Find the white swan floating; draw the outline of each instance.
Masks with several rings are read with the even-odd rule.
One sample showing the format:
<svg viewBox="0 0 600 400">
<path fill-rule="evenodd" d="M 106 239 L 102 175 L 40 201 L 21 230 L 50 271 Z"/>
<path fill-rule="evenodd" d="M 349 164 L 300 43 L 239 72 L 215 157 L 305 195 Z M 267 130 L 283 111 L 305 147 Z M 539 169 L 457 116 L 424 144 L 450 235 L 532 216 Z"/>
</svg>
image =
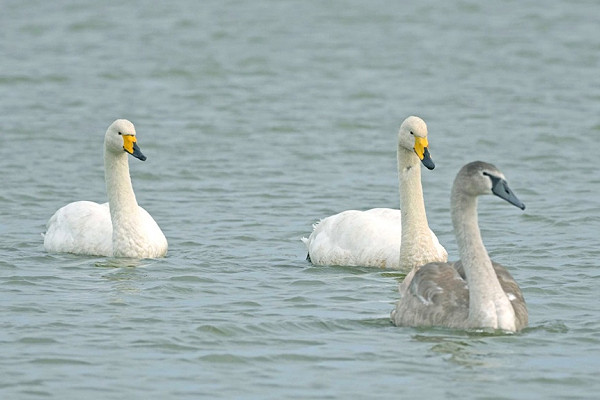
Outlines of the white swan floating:
<svg viewBox="0 0 600 400">
<path fill-rule="evenodd" d="M 99 204 L 87 201 L 77 201 L 60 208 L 50 219 L 47 224 L 47 230 L 44 236 L 44 246 L 47 252 L 137 258 L 154 258 L 164 256 L 167 252 L 168 245 L 164 234 L 149 213 L 137 204 L 131 181 L 127 155 L 128 153 L 143 161 L 147 159 L 141 152 L 136 142 L 136 133 L 134 125 L 128 120 L 118 119 L 110 125 L 105 135 L 104 150 L 105 179 L 109 203 Z"/>
<path fill-rule="evenodd" d="M 428 150 L 427 126 L 421 118 L 412 115 L 404 120 L 399 130 L 397 156 L 400 193 L 400 209 L 377 208 L 366 211 L 349 210 L 326 218 L 314 225 L 314 229 L 309 238 L 302 238 L 308 249 L 308 259 L 315 265 L 331 265 L 362 266 L 409 270 L 414 267 L 430 262 L 447 260 L 447 253 L 427 224 L 421 181 L 421 163 L 429 169 L 435 167 Z"/>
<path fill-rule="evenodd" d="M 493 194 L 522 209 L 526 206 L 515 196 L 508 186 L 503 174 L 493 165 L 479 161 L 466 164 L 459 172 L 454 182 L 451 197 L 451 209 L 453 225 L 458 244 L 461 261 L 454 263 L 430 263 L 412 271 L 400 286 L 401 298 L 391 316 L 392 322 L 399 326 L 437 326 L 462 329 L 476 329 L 480 328 L 516 332 L 527 326 L 528 314 L 523 295 L 518 285 L 510 274 L 502 265 L 491 261 L 482 240 L 478 224 L 477 211 L 477 196 L 485 194 Z"/>
</svg>

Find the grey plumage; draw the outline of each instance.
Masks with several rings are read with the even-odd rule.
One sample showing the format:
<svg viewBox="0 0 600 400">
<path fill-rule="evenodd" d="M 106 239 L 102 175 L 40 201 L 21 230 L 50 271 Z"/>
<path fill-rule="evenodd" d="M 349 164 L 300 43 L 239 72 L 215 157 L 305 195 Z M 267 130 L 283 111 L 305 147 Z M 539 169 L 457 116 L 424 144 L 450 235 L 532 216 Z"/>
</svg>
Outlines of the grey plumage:
<svg viewBox="0 0 600 400">
<path fill-rule="evenodd" d="M 479 161 L 465 165 L 459 172 L 453 184 L 451 199 L 452 221 L 458 244 L 461 261 L 453 263 L 434 262 L 413 269 L 400 286 L 401 297 L 390 317 L 397 326 L 439 326 L 453 328 L 487 328 L 511 331 L 518 331 L 527 326 L 528 314 L 522 291 L 512 276 L 501 264 L 491 261 L 482 241 L 477 220 L 477 196 L 485 194 L 493 194 L 522 209 L 524 205 L 509 188 L 503 174 L 493 165 Z"/>
<path fill-rule="evenodd" d="M 467 324 L 469 309 L 469 292 L 463 265 L 461 261 L 451 263 L 430 263 L 421 267 L 411 280 L 397 307 L 392 313 L 392 321 L 399 326 L 442 326 L 452 328 L 464 328 Z M 508 270 L 499 263 L 492 261 L 493 267 L 502 289 L 508 296 L 514 309 L 518 330 L 528 325 L 528 314 L 524 297 L 520 288 Z"/>
</svg>

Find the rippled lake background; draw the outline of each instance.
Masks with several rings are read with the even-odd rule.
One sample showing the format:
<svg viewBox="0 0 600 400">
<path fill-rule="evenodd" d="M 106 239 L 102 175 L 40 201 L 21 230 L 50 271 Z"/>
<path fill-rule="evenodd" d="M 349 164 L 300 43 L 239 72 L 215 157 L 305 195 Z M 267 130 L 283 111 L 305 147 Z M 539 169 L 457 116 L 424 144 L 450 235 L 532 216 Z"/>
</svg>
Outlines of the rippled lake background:
<svg viewBox="0 0 600 400">
<path fill-rule="evenodd" d="M 600 390 L 600 319 L 599 285 L 600 179 L 598 172 L 600 125 L 600 4 L 596 1 L 329 1 L 107 1 L 99 2 L 6 0 L 0 14 L 0 238 L 0 395 L 1 399 L 246 398 L 276 399 L 407 398 L 563 399 L 595 398 Z M 458 257 L 449 214 L 449 191 L 457 170 L 476 158 L 497 164 L 528 208 L 523 212 L 492 197 L 480 200 L 480 225 L 491 256 L 508 267 L 523 289 L 529 307 L 530 327 L 517 335 L 486 335 L 441 329 L 396 328 L 389 321 L 402 273 L 362 268 L 310 266 L 300 237 L 308 235 L 315 220 L 349 208 L 397 207 L 396 133 L 402 120 L 413 113 L 427 120 L 436 170 L 422 172 L 429 223 L 454 260 Z M 44 253 L 41 234 L 53 211 L 73 200 L 105 201 L 102 149 L 105 129 L 116 117 L 133 120 L 147 162 L 129 158 L 138 201 L 154 216 L 169 240 L 169 255 L 165 259 L 137 261 Z"/>
</svg>

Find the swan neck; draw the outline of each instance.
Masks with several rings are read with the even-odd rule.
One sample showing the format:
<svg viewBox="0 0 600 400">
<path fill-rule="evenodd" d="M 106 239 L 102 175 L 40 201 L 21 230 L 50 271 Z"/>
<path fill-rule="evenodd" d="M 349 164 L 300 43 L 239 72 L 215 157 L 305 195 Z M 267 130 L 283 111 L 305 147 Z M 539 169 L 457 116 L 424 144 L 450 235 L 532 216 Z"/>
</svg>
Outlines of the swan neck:
<svg viewBox="0 0 600 400">
<path fill-rule="evenodd" d="M 468 264 L 464 266 L 472 270 L 478 270 L 480 263 L 487 264 L 491 267 L 491 263 L 483 242 L 478 224 L 477 207 L 477 197 L 471 196 L 459 195 L 453 192 L 451 200 L 451 211 L 453 227 L 456 235 L 461 259 Z"/>
<path fill-rule="evenodd" d="M 137 205 L 135 194 L 132 186 L 129 169 L 128 159 L 126 153 L 116 155 L 106 151 L 104 156 L 105 178 L 107 193 L 111 211 L 123 211 Z"/>
<path fill-rule="evenodd" d="M 483 242 L 478 224 L 477 207 L 477 197 L 464 194 L 460 194 L 453 190 L 451 200 L 452 220 L 461 259 L 464 267 L 469 289 L 469 323 L 472 328 L 486 328 L 514 330 L 515 321 L 513 308 L 499 282 L 491 261 Z"/>
<path fill-rule="evenodd" d="M 126 242 L 127 237 L 131 237 L 133 232 L 140 226 L 140 216 L 137 201 L 134 193 L 130 176 L 127 154 L 124 152 L 121 154 L 115 154 L 105 150 L 104 156 L 105 172 L 105 179 L 111 217 L 113 228 L 113 251 L 115 255 L 119 255 L 119 245 Z"/>
<path fill-rule="evenodd" d="M 426 215 L 422 185 L 421 180 L 421 164 L 419 159 L 415 153 L 399 146 L 397 154 L 399 182 L 399 186 L 401 217 L 402 233 L 400 253 L 400 262 L 402 266 L 408 260 L 419 260 L 422 256 L 422 251 L 424 245 L 428 248 L 433 248 L 434 246 Z M 414 261 L 418 264 L 420 261 Z"/>
</svg>

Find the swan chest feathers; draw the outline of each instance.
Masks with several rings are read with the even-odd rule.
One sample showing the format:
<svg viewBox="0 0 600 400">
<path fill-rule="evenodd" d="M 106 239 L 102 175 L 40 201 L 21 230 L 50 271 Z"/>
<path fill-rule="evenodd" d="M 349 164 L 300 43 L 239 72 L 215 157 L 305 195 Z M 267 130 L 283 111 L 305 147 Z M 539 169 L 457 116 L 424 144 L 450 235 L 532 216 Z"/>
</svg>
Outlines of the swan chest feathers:
<svg viewBox="0 0 600 400">
<path fill-rule="evenodd" d="M 447 250 L 440 244 L 436 235 L 428 227 L 425 229 L 421 229 L 415 232 L 411 232 L 407 235 L 403 236 L 402 243 L 402 247 L 399 256 L 399 267 L 406 269 L 414 268 L 432 262 L 442 262 L 447 261 L 448 255 Z"/>
<path fill-rule="evenodd" d="M 516 331 L 516 322 L 515 313 L 507 297 L 505 297 L 481 303 L 481 309 L 475 310 L 470 310 L 468 325 L 473 328 L 485 327 L 507 331 Z"/>
<path fill-rule="evenodd" d="M 113 216 L 112 220 L 113 224 L 112 240 L 113 246 L 113 255 L 117 257 L 148 258 L 162 257 L 166 254 L 168 246 L 167 241 L 164 235 L 156 222 L 146 210 L 139 206 L 137 206 L 137 216 L 135 211 L 128 215 Z"/>
</svg>

